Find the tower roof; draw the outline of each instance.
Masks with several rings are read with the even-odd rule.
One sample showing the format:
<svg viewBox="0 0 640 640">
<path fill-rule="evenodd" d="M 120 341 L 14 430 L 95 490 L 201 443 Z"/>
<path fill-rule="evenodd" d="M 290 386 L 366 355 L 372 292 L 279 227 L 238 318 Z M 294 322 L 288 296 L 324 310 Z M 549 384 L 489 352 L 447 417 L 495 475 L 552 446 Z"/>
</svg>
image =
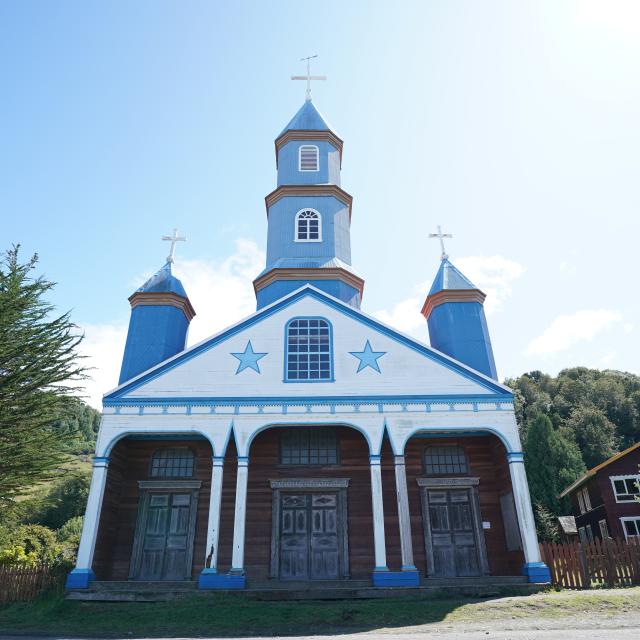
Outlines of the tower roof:
<svg viewBox="0 0 640 640">
<path fill-rule="evenodd" d="M 430 296 L 445 290 L 477 290 L 477 287 L 467 278 L 446 258 L 441 261 L 440 266 L 428 295 Z"/>
<path fill-rule="evenodd" d="M 135 293 L 172 293 L 182 297 L 187 298 L 187 294 L 180 280 L 173 275 L 170 262 L 166 262 L 164 266 L 143 284 Z"/>
<path fill-rule="evenodd" d="M 292 119 L 285 127 L 279 135 L 279 137 L 287 131 L 302 131 L 307 130 L 318 131 L 322 130 L 331 131 L 332 129 L 314 105 L 311 100 L 305 102 Z"/>
</svg>

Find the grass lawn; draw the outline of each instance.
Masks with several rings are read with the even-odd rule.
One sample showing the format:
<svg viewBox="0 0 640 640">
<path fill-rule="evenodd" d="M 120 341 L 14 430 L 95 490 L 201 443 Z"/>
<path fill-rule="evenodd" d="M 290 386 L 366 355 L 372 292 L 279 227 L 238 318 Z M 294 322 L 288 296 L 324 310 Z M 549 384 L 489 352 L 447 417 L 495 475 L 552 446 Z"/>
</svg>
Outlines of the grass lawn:
<svg viewBox="0 0 640 640">
<path fill-rule="evenodd" d="M 242 595 L 207 594 L 163 603 L 102 603 L 66 601 L 59 595 L 51 595 L 31 603 L 0 604 L 0 634 L 62 634 L 66 636 L 186 636 L 213 635 L 226 636 L 249 635 L 325 634 L 340 631 L 363 631 L 382 628 L 413 626 L 439 622 L 459 624 L 501 620 L 553 618 L 590 615 L 609 616 L 640 611 L 640 588 L 581 592 L 549 592 L 528 596 L 480 600 L 458 599 L 411 599 L 367 600 L 336 602 L 261 602 L 248 600 Z"/>
</svg>

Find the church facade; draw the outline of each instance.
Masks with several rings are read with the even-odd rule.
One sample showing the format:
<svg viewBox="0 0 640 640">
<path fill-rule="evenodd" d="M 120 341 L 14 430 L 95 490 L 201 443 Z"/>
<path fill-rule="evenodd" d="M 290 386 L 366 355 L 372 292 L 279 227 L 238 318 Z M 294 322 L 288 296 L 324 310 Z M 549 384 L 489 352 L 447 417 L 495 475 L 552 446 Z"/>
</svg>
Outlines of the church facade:
<svg viewBox="0 0 640 640">
<path fill-rule="evenodd" d="M 187 350 L 187 330 L 195 312 L 180 281 L 172 273 L 172 258 L 130 298 L 131 317 L 118 388 L 106 394 L 77 566 L 67 578 L 68 589 L 87 589 L 93 581 L 197 581 L 201 589 L 244 589 L 267 583 L 367 580 L 375 587 L 415 587 L 432 578 L 525 575 L 530 582 L 549 582 L 549 571 L 540 558 L 511 390 L 498 382 L 483 305 L 484 295 L 444 256 L 422 311 L 428 324 L 431 347 L 401 333 L 360 311 L 364 282 L 351 266 L 350 237 L 352 198 L 340 185 L 343 141 L 328 125 L 309 98 L 276 140 L 277 186 L 266 198 L 268 229 L 266 268 L 254 279 L 257 313 Z"/>
</svg>

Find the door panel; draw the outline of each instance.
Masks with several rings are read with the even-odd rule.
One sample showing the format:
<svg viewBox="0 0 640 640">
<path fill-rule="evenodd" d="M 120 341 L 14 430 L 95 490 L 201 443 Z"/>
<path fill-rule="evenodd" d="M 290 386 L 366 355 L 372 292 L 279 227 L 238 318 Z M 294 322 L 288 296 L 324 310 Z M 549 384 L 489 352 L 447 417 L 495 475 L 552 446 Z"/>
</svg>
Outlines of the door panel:
<svg viewBox="0 0 640 640">
<path fill-rule="evenodd" d="M 138 570 L 134 570 L 132 577 L 141 580 L 181 580 L 187 577 L 187 569 L 192 551 L 190 543 L 190 529 L 193 518 L 191 494 L 170 493 L 162 494 L 153 493 L 146 496 L 146 512 L 141 523 L 142 531 L 136 531 L 136 538 L 142 534 L 141 557 Z"/>
<path fill-rule="evenodd" d="M 433 553 L 433 565 L 430 575 L 440 577 L 473 576 L 480 575 L 477 540 L 473 520 L 473 512 L 471 506 L 471 492 L 467 489 L 459 490 L 427 490 L 428 506 L 428 522 L 425 522 L 425 528 L 430 526 L 430 536 Z"/>
<path fill-rule="evenodd" d="M 281 495 L 280 560 L 280 579 L 336 579 L 340 577 L 340 545 L 338 537 L 338 503 L 336 494 L 321 494 L 312 493 L 299 495 Z"/>
</svg>

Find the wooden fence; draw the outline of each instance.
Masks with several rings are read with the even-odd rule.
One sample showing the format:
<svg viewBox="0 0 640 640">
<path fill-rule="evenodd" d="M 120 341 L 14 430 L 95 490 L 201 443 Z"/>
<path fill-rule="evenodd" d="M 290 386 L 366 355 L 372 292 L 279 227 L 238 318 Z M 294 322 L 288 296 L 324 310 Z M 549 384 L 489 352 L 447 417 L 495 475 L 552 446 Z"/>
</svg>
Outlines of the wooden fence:
<svg viewBox="0 0 640 640">
<path fill-rule="evenodd" d="M 576 589 L 585 589 L 599 587 L 629 586 L 640 583 L 640 543 L 633 539 L 627 541 L 609 539 L 603 540 L 595 539 L 591 542 L 573 542 L 560 544 L 550 543 L 540 543 L 541 557 L 550 569 L 553 584 L 560 587 Z"/>
<path fill-rule="evenodd" d="M 51 568 L 45 565 L 39 565 L 34 567 L 0 566 L 0 603 L 32 600 L 44 591 L 56 585 L 59 581 L 58 577 L 52 572 Z"/>
</svg>

